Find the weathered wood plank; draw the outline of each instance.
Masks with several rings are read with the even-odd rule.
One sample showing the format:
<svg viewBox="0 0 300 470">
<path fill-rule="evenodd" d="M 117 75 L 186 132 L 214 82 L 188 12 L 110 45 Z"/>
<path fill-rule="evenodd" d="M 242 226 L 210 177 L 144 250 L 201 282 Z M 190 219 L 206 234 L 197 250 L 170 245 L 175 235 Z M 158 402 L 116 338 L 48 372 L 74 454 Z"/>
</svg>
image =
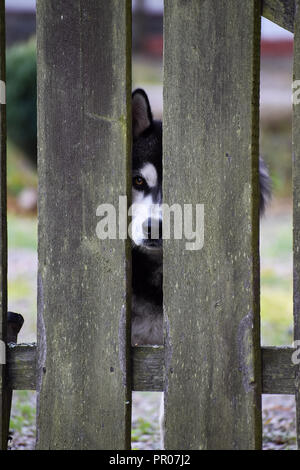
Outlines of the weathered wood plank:
<svg viewBox="0 0 300 470">
<path fill-rule="evenodd" d="M 298 367 L 292 363 L 292 355 L 294 351 L 294 348 L 288 347 L 285 348 L 281 347 L 266 347 L 262 349 L 262 393 L 267 394 L 295 394 L 295 380 Z"/>
<path fill-rule="evenodd" d="M 38 379 L 38 449 L 130 449 L 131 404 L 129 316 L 130 310 L 130 240 L 99 240 L 96 235 L 97 218 L 96 209 L 101 203 L 109 203 L 118 209 L 119 195 L 130 194 L 131 174 L 131 2 L 127 0 L 66 0 L 38 0 L 37 6 L 38 71 L 39 211 L 39 296 Z"/>
<path fill-rule="evenodd" d="M 297 85 L 295 92 L 293 103 L 293 257 L 294 272 L 293 283 L 294 311 L 294 337 L 295 341 L 300 341 L 300 135 L 299 131 L 300 127 L 300 114 L 299 91 Z M 294 33 L 294 62 L 293 77 L 294 81 L 300 80 L 300 1 L 296 0 L 295 24 Z M 300 375 L 298 370 L 296 382 L 296 402 L 297 424 L 297 435 L 298 449 L 300 449 Z"/>
<path fill-rule="evenodd" d="M 290 347 L 264 347 L 262 350 L 262 393 L 267 394 L 295 394 L 295 382 L 298 366 L 292 363 L 292 355 L 295 349 Z M 165 379 L 164 360 L 164 347 L 134 347 L 131 352 L 132 368 L 132 391 L 163 391 Z M 13 390 L 23 390 L 36 389 L 36 344 L 20 344 L 18 345 L 9 345 L 7 360 L 7 371 L 8 375 L 7 380 L 9 387 Z"/>
<path fill-rule="evenodd" d="M 262 355 L 262 393 L 267 394 L 295 394 L 295 380 L 297 371 L 300 367 L 292 363 L 292 355 L 295 349 L 290 347 L 265 347 L 261 349 Z M 133 391 L 163 391 L 165 379 L 164 360 L 164 350 L 162 347 L 158 348 L 148 347 L 137 347 L 132 349 L 132 361 L 133 367 L 132 371 L 133 381 Z"/>
<path fill-rule="evenodd" d="M 8 387 L 12 390 L 36 390 L 36 343 L 30 344 L 9 344 L 7 354 L 7 381 Z"/>
<path fill-rule="evenodd" d="M 3 426 L 5 438 L 4 441 L 4 448 L 7 448 L 7 445 L 9 433 L 10 418 L 12 401 L 13 391 L 13 387 L 9 379 L 10 364 L 9 363 L 9 351 L 12 347 L 16 346 L 18 334 L 24 322 L 23 317 L 19 314 L 12 312 L 7 312 L 6 335 L 6 357 L 5 374 L 4 381 L 5 385 L 4 394 L 4 410 L 3 414 L 4 420 L 4 426 Z M 35 368 L 34 372 L 30 366 L 30 373 L 35 375 Z M 24 381 L 24 385 L 28 386 L 28 380 Z M 23 370 L 18 375 L 22 376 Z"/>
<path fill-rule="evenodd" d="M 261 382 L 259 332 L 259 286 L 258 227 L 259 223 L 258 160 L 260 17 L 260 2 L 252 0 L 243 3 L 242 9 L 239 0 L 192 0 L 185 2 L 178 0 L 165 0 L 164 127 L 164 202 L 168 204 L 204 204 L 205 218 L 204 229 L 205 237 L 204 247 L 197 251 L 186 251 L 186 240 L 164 240 L 164 306 L 166 331 L 165 444 L 167 449 L 252 449 L 261 447 L 261 413 L 260 404 Z"/>
<path fill-rule="evenodd" d="M 164 347 L 136 347 L 132 349 L 132 391 L 163 391 L 164 387 Z"/>
<path fill-rule="evenodd" d="M 0 84 L 1 89 L 0 94 L 0 241 L 0 315 L 0 351 L 2 356 L 5 350 L 6 336 L 7 308 L 7 231 L 6 208 L 6 116 L 5 93 L 6 70 L 5 69 L 5 0 L 0 0 Z M 0 451 L 7 448 L 8 429 L 10 413 L 11 397 L 11 393 L 7 386 L 5 378 L 5 364 L 1 364 L 6 360 L 2 357 L 0 361 Z"/>
<path fill-rule="evenodd" d="M 262 15 L 266 18 L 272 21 L 282 27 L 290 31 L 290 32 L 294 32 L 294 27 L 295 5 L 295 0 L 263 0 L 262 3 L 263 4 Z"/>
</svg>

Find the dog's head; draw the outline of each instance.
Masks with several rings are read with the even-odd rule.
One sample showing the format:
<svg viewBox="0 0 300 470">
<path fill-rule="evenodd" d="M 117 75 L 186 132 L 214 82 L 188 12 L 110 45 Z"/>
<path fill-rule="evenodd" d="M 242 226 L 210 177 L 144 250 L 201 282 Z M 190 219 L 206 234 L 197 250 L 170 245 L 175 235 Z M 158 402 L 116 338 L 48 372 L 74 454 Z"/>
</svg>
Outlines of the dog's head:
<svg viewBox="0 0 300 470">
<path fill-rule="evenodd" d="M 143 90 L 139 89 L 132 94 L 132 126 L 133 140 L 132 163 L 132 174 L 133 178 L 132 187 L 132 238 L 134 246 L 147 253 L 154 256 L 162 251 L 162 216 L 161 212 L 162 196 L 162 122 L 153 120 L 151 109 L 147 95 Z"/>
</svg>

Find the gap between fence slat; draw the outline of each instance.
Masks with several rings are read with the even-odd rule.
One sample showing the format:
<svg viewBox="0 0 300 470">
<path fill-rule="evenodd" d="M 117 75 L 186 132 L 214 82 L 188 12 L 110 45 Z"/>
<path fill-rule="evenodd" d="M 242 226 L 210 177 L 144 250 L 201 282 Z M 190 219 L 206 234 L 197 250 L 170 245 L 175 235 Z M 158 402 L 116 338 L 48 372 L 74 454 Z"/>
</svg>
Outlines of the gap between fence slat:
<svg viewBox="0 0 300 470">
<path fill-rule="evenodd" d="M 0 70 L 1 90 L 4 90 L 0 95 L 1 102 L 0 103 L 0 338 L 1 342 L 0 347 L 1 358 L 5 349 L 6 337 L 7 305 L 7 220 L 6 197 L 6 114 L 5 95 L 5 83 L 6 79 L 5 66 L 5 0 L 0 0 Z M 8 431 L 11 405 L 11 392 L 7 387 L 5 371 L 6 366 L 1 364 L 5 359 L 3 356 L 0 362 L 0 449 L 2 450 L 7 448 Z"/>
<path fill-rule="evenodd" d="M 293 302 L 294 324 L 294 337 L 295 341 L 300 341 L 300 131 L 300 114 L 299 85 L 295 82 L 296 86 L 293 98 L 293 187 L 293 264 L 294 268 L 293 279 Z M 294 36 L 294 57 L 293 80 L 300 80 L 300 1 L 296 0 Z M 300 375 L 298 370 L 296 384 L 296 393 L 297 435 L 298 449 L 300 449 Z"/>
</svg>

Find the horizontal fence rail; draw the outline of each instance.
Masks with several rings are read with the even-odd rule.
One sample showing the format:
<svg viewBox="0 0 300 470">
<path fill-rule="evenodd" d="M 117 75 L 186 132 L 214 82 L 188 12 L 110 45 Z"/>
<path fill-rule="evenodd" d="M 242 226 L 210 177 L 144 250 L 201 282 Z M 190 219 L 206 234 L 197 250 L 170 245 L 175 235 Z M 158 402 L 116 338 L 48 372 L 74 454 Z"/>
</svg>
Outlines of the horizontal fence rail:
<svg viewBox="0 0 300 470">
<path fill-rule="evenodd" d="M 295 3 L 295 0 L 264 0 L 263 2 L 262 15 L 266 18 L 270 20 L 291 32 L 294 32 Z"/>
<path fill-rule="evenodd" d="M 291 347 L 263 347 L 262 350 L 262 393 L 267 394 L 295 394 L 297 385 L 297 376 L 300 370 L 300 366 L 292 363 L 292 356 L 296 349 Z M 132 391 L 164 391 L 165 376 L 164 357 L 164 347 L 146 347 L 132 347 Z M 29 344 L 9 345 L 8 358 L 7 382 L 9 387 L 13 390 L 36 390 L 36 344 Z"/>
</svg>

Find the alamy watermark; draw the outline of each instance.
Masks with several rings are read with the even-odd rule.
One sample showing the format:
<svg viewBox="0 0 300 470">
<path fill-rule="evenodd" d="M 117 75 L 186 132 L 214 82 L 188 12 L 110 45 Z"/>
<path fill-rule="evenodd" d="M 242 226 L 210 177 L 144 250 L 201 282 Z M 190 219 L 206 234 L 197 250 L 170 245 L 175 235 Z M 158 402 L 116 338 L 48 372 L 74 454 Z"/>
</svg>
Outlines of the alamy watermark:
<svg viewBox="0 0 300 470">
<path fill-rule="evenodd" d="M 99 205 L 96 211 L 96 215 L 101 218 L 96 227 L 96 233 L 99 239 L 103 240 L 108 239 L 125 239 L 129 236 L 135 244 L 140 245 L 146 240 L 155 240 L 159 239 L 166 240 L 172 239 L 177 240 L 186 239 L 185 249 L 193 251 L 202 249 L 204 244 L 204 204 L 184 204 L 183 207 L 179 204 L 174 204 L 170 206 L 166 204 L 155 204 L 135 203 L 127 209 L 127 196 L 119 196 L 118 206 L 117 208 L 112 204 L 103 204 Z M 127 224 L 128 217 L 130 222 Z"/>
</svg>

